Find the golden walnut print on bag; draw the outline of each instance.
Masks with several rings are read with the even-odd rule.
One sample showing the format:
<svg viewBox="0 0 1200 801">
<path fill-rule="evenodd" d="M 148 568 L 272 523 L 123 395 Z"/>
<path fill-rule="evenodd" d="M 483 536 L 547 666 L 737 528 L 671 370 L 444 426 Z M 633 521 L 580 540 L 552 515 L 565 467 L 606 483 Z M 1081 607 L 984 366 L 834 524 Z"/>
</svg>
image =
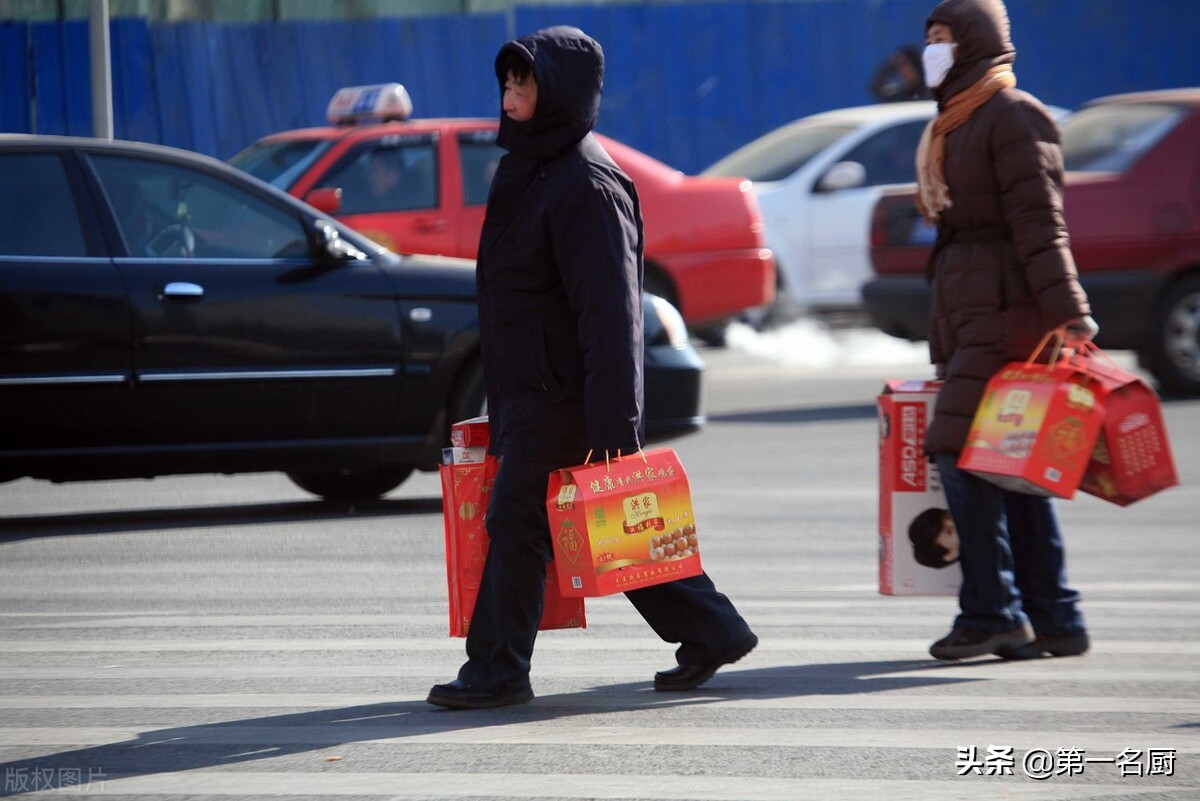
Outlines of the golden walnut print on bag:
<svg viewBox="0 0 1200 801">
<path fill-rule="evenodd" d="M 671 532 L 651 537 L 650 544 L 650 561 L 670 561 L 689 557 L 699 553 L 698 538 L 693 525 L 688 524 Z"/>
</svg>

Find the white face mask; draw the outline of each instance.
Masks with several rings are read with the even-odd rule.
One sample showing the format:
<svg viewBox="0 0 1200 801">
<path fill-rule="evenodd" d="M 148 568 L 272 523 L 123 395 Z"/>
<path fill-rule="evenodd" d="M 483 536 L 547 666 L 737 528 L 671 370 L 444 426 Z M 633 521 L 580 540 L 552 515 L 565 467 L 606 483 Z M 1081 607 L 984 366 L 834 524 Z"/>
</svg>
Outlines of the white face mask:
<svg viewBox="0 0 1200 801">
<path fill-rule="evenodd" d="M 926 85 L 931 88 L 935 88 L 939 86 L 954 63 L 956 43 L 934 43 L 926 46 L 923 52 L 922 59 L 924 69 Z"/>
</svg>

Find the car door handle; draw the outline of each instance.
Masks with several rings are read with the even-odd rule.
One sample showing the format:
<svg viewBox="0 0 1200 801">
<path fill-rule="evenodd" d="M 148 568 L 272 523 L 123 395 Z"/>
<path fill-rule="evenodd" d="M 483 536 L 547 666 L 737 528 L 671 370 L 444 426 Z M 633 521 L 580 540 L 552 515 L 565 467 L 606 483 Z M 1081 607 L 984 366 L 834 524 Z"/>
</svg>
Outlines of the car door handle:
<svg viewBox="0 0 1200 801">
<path fill-rule="evenodd" d="M 200 285 L 189 282 L 171 282 L 166 284 L 159 296 L 159 300 L 198 300 L 204 296 L 204 289 Z"/>
<path fill-rule="evenodd" d="M 448 224 L 446 220 L 442 219 L 433 220 L 423 219 L 414 222 L 413 227 L 417 231 L 425 233 L 444 230 Z"/>
</svg>

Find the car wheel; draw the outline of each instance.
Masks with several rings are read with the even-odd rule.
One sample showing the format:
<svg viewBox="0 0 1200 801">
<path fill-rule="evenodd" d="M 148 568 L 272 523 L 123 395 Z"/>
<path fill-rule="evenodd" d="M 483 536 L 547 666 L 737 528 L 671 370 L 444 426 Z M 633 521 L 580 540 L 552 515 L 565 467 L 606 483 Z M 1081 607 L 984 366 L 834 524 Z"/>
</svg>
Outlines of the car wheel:
<svg viewBox="0 0 1200 801">
<path fill-rule="evenodd" d="M 725 347 L 727 344 L 728 321 L 724 320 L 717 323 L 713 323 L 700 326 L 693 329 L 693 335 L 702 342 L 711 347 Z"/>
<path fill-rule="evenodd" d="M 1177 283 L 1168 289 L 1152 319 L 1157 320 L 1145 364 L 1164 390 L 1187 395 L 1200 395 L 1200 275 L 1193 275 Z"/>
<path fill-rule="evenodd" d="M 791 311 L 781 269 L 777 265 L 776 274 L 776 290 L 772 302 L 766 305 L 745 310 L 738 319 L 756 331 L 762 332 L 785 325 L 794 315 Z"/>
<path fill-rule="evenodd" d="M 414 468 L 407 466 L 381 466 L 372 468 L 317 471 L 291 472 L 287 475 L 297 486 L 328 501 L 341 502 L 357 502 L 377 499 L 401 484 L 412 472 Z"/>
<path fill-rule="evenodd" d="M 679 306 L 674 286 L 670 279 L 655 267 L 647 265 L 643 278 L 643 289 L 644 293 L 656 295 L 663 298 L 678 308 Z"/>
</svg>

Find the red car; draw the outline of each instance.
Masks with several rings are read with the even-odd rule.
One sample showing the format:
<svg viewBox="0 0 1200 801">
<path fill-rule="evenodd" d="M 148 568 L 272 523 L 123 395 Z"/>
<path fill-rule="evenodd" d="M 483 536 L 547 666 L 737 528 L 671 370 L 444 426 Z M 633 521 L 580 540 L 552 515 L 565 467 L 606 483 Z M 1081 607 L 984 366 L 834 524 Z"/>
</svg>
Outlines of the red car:
<svg viewBox="0 0 1200 801">
<path fill-rule="evenodd" d="M 1089 102 L 1063 122 L 1064 210 L 1079 274 L 1101 329 L 1097 342 L 1104 348 L 1133 350 L 1165 391 L 1200 396 L 1200 87 L 1111 96 Z M 914 340 L 927 339 L 930 300 L 924 272 L 934 234 L 915 210 L 912 187 L 890 191 L 879 200 L 873 216 L 871 254 L 875 276 L 863 286 L 864 303 L 875 325 L 889 334 Z"/>
<path fill-rule="evenodd" d="M 329 104 L 331 126 L 284 132 L 265 137 L 231 159 L 232 164 L 297 196 L 394 251 L 475 258 L 491 175 L 503 151 L 495 145 L 496 119 L 407 119 L 412 106 L 400 84 L 342 89 Z M 634 181 L 641 197 L 645 227 L 645 291 L 664 297 L 679 309 L 691 329 L 708 339 L 719 335 L 728 319 L 745 310 L 771 303 L 775 293 L 775 260 L 765 245 L 760 212 L 749 182 L 739 178 L 692 178 L 608 137 L 597 135 L 606 150 Z"/>
</svg>

